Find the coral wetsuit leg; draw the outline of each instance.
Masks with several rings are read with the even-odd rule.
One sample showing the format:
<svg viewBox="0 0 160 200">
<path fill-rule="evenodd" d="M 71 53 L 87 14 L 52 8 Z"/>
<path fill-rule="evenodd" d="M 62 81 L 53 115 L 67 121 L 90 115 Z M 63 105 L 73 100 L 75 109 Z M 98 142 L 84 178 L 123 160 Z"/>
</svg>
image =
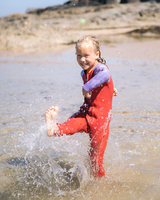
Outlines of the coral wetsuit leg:
<svg viewBox="0 0 160 200">
<path fill-rule="evenodd" d="M 57 134 L 60 135 L 66 134 L 67 135 L 71 135 L 77 132 L 83 132 L 81 131 L 88 132 L 88 127 L 87 122 L 85 116 L 85 114 L 78 112 L 76 113 L 70 117 L 67 121 L 61 124 L 56 124 L 58 125 L 58 129 Z"/>
<path fill-rule="evenodd" d="M 90 154 L 91 161 L 92 165 L 93 173 L 94 177 L 101 177 L 105 176 L 105 170 L 103 166 L 103 158 L 104 154 L 108 139 L 109 133 L 109 122 L 107 126 L 100 127 L 102 128 L 98 129 L 100 130 L 92 131 L 92 134 L 90 134 L 91 145 Z"/>
<path fill-rule="evenodd" d="M 89 153 L 92 165 L 92 168 L 94 177 L 103 177 L 105 174 L 105 170 L 103 166 L 103 158 L 104 154 L 108 139 L 109 133 L 109 126 L 110 120 L 107 125 L 104 125 L 98 128 L 94 129 L 94 127 L 98 127 L 98 123 L 97 122 L 97 126 L 88 127 L 88 124 L 86 119 L 86 115 L 82 113 L 78 112 L 79 113 L 76 113 L 70 118 L 65 122 L 61 124 L 58 124 L 58 129 L 57 134 L 60 135 L 66 134 L 67 135 L 71 135 L 77 132 L 83 132 L 89 133 L 90 137 L 91 145 L 90 151 Z"/>
</svg>

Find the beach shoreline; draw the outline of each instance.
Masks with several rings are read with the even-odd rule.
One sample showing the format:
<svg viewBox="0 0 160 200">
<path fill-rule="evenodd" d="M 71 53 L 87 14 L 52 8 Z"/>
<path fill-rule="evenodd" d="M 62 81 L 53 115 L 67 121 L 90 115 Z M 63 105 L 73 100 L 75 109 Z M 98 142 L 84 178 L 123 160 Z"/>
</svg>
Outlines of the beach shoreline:
<svg viewBox="0 0 160 200">
<path fill-rule="evenodd" d="M 159 51 L 160 53 L 160 40 L 152 39 L 147 39 L 149 40 L 144 39 L 144 40 L 131 41 L 127 41 L 122 43 L 112 43 L 104 44 L 106 43 L 101 43 L 101 50 L 102 54 L 106 59 L 108 58 L 112 58 L 130 60 L 135 59 L 152 61 L 156 62 L 160 62 Z M 75 48 L 75 44 L 71 44 L 73 45 L 58 45 L 57 49 L 53 51 L 41 51 L 37 52 L 23 51 L 22 52 L 2 51 L 0 53 L 0 58 L 4 58 L 0 60 L 0 64 L 11 62 L 15 62 L 19 63 L 24 62 L 22 63 L 33 62 L 31 58 L 46 58 L 44 63 L 53 63 L 56 61 L 47 60 L 48 56 L 49 58 L 59 56 L 65 52 L 69 50 L 73 50 Z M 19 60 L 11 60 L 7 58 L 16 58 Z M 43 61 L 35 61 L 40 63 Z M 75 56 L 74 53 L 73 51 L 73 56 Z M 23 58 L 24 59 L 19 59 L 19 58 Z"/>
</svg>

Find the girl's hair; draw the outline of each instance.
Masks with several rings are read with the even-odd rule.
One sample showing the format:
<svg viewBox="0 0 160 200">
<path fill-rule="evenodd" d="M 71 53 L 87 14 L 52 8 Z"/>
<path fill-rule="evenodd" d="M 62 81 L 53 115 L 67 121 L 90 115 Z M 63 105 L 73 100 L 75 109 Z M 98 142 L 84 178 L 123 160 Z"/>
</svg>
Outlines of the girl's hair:
<svg viewBox="0 0 160 200">
<path fill-rule="evenodd" d="M 99 54 L 99 58 L 97 59 L 99 63 L 100 62 L 106 64 L 106 60 L 101 56 L 100 47 L 100 45 L 97 37 L 93 35 L 85 35 L 81 37 L 76 43 L 76 50 L 78 46 L 79 45 L 83 43 L 92 42 L 92 43 L 94 47 L 96 53 L 98 50 Z"/>
</svg>

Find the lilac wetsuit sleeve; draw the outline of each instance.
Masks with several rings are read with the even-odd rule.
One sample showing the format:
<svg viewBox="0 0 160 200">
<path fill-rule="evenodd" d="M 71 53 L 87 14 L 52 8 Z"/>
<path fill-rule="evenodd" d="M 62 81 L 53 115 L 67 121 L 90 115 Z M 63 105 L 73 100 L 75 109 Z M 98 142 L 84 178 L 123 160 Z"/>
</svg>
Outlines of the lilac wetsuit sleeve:
<svg viewBox="0 0 160 200">
<path fill-rule="evenodd" d="M 94 71 L 94 75 L 96 75 L 85 84 L 83 85 L 83 89 L 87 92 L 88 92 L 94 88 L 95 88 L 104 83 L 105 82 L 109 82 L 111 74 L 110 73 L 108 69 L 104 64 L 99 63 L 95 66 Z"/>
</svg>

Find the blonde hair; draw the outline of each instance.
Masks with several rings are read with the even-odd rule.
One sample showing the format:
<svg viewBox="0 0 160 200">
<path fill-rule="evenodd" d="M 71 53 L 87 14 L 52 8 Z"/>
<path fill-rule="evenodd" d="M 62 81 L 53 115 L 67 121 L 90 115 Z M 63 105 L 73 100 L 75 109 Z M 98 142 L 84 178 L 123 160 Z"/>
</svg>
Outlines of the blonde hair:
<svg viewBox="0 0 160 200">
<path fill-rule="evenodd" d="M 97 37 L 93 35 L 85 35 L 81 37 L 76 43 L 76 50 L 78 46 L 79 45 L 85 42 L 91 42 L 93 44 L 95 51 L 95 52 L 99 52 L 99 58 L 96 60 L 99 62 L 106 64 L 106 60 L 101 56 L 100 45 Z"/>
</svg>

